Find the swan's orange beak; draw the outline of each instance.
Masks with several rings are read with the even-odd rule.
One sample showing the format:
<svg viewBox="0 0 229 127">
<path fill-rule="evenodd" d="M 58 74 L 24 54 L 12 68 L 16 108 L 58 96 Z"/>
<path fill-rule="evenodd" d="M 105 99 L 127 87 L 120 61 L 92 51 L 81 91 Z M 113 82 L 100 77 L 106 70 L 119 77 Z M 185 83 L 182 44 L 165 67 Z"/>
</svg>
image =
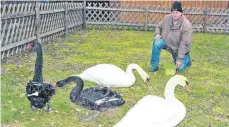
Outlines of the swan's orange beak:
<svg viewBox="0 0 229 127">
<path fill-rule="evenodd" d="M 189 83 L 189 85 L 185 85 L 184 89 L 188 92 L 191 92 L 192 87 Z"/>
<path fill-rule="evenodd" d="M 32 43 L 30 43 L 27 45 L 27 49 L 32 49 Z"/>
</svg>

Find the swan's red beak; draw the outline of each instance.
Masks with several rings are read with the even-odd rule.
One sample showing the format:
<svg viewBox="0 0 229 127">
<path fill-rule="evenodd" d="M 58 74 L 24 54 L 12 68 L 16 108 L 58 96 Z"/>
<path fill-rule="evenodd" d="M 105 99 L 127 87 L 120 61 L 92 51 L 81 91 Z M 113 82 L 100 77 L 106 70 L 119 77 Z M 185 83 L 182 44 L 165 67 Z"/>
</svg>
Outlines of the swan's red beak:
<svg viewBox="0 0 229 127">
<path fill-rule="evenodd" d="M 51 88 L 56 89 L 57 85 L 53 85 L 53 87 Z"/>
</svg>

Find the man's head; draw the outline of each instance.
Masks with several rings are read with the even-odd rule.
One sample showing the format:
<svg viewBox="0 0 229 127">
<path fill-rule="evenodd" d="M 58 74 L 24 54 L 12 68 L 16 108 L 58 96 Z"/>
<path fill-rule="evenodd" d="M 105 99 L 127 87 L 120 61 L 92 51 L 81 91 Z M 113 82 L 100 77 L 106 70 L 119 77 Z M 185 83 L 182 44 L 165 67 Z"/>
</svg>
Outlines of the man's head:
<svg viewBox="0 0 229 127">
<path fill-rule="evenodd" d="M 175 21 L 179 19 L 181 17 L 183 10 L 182 11 L 182 6 L 181 2 L 177 1 L 176 0 L 173 4 L 171 9 L 173 21 L 174 19 Z"/>
</svg>

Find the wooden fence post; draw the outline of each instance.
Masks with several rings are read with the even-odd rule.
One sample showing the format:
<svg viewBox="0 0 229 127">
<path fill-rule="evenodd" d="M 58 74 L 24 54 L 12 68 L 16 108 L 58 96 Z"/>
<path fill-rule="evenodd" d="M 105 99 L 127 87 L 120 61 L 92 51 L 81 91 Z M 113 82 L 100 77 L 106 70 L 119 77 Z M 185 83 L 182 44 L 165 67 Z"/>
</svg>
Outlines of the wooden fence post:
<svg viewBox="0 0 229 127">
<path fill-rule="evenodd" d="M 40 11 L 39 13 L 40 4 L 37 0 L 36 2 L 35 12 L 36 18 L 35 24 L 36 28 L 35 26 L 36 30 L 36 37 L 39 43 L 40 41 L 41 43 L 40 30 L 41 32 L 40 21 Z"/>
<path fill-rule="evenodd" d="M 207 7 L 208 9 L 207 5 L 207 1 L 205 1 L 206 3 L 205 2 L 206 6 L 205 9 L 203 11 L 203 25 L 202 23 L 203 27 L 203 32 L 206 32 L 207 31 L 206 27 L 207 23 L 207 9 L 208 11 Z"/>
<path fill-rule="evenodd" d="M 147 3 L 145 11 L 146 13 L 146 18 L 145 21 L 146 19 L 145 24 L 145 31 L 149 30 L 148 29 L 148 5 Z"/>
<path fill-rule="evenodd" d="M 227 23 L 229 23 L 229 15 L 227 17 Z M 228 5 L 227 9 L 229 9 L 229 2 L 228 0 Z M 229 14 L 229 10 L 228 12 L 227 10 L 227 14 Z"/>
<path fill-rule="evenodd" d="M 84 2 L 83 5 L 83 25 L 82 26 L 83 30 L 86 30 L 86 0 L 82 1 Z"/>
<path fill-rule="evenodd" d="M 65 11 L 65 21 L 64 19 L 65 25 L 65 36 L 69 35 L 68 34 L 68 20 L 69 22 L 68 17 L 68 2 L 65 2 L 65 9 L 64 7 Z"/>
</svg>

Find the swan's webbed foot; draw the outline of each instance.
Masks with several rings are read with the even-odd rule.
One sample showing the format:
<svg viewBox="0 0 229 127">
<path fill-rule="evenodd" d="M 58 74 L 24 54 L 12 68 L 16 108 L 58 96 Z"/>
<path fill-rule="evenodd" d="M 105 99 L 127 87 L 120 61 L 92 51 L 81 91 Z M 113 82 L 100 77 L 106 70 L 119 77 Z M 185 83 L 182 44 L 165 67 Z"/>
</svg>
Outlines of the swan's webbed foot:
<svg viewBox="0 0 229 127">
<path fill-rule="evenodd" d="M 51 111 L 53 109 L 50 107 L 48 107 L 44 110 L 47 112 Z"/>
<path fill-rule="evenodd" d="M 86 117 L 81 119 L 80 118 L 81 122 L 87 122 L 93 119 L 99 115 L 101 113 L 98 111 L 93 110 L 93 112 Z"/>
<path fill-rule="evenodd" d="M 51 111 L 52 109 L 50 105 L 50 102 L 48 100 L 47 104 L 47 108 L 44 110 L 47 112 Z"/>
<path fill-rule="evenodd" d="M 30 107 L 32 111 L 34 111 L 38 109 L 39 108 L 34 107 L 30 102 Z"/>
</svg>

